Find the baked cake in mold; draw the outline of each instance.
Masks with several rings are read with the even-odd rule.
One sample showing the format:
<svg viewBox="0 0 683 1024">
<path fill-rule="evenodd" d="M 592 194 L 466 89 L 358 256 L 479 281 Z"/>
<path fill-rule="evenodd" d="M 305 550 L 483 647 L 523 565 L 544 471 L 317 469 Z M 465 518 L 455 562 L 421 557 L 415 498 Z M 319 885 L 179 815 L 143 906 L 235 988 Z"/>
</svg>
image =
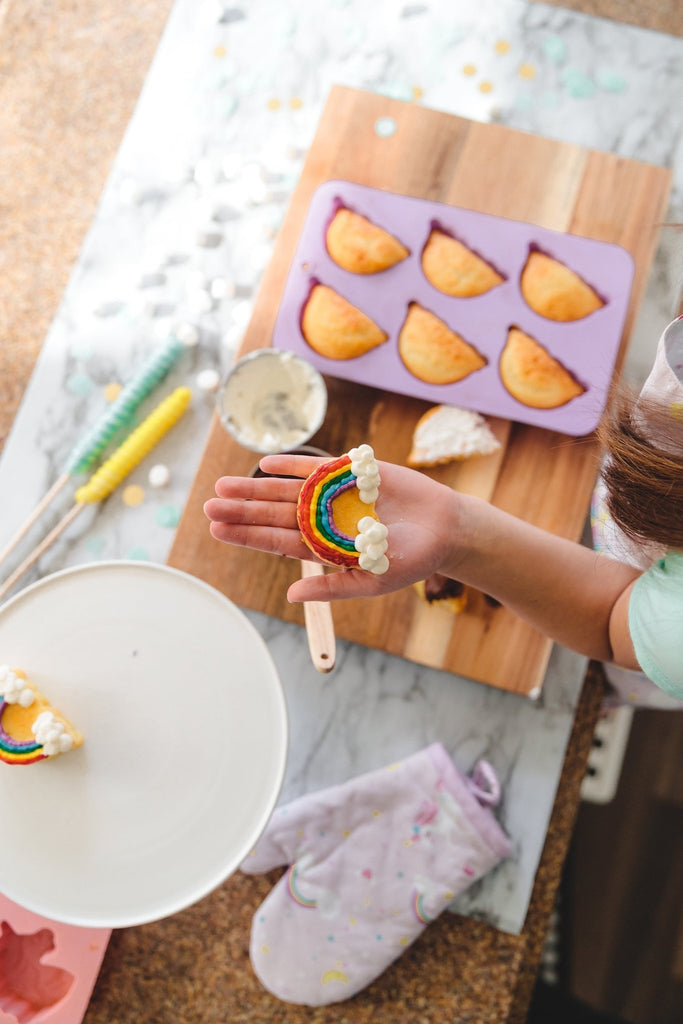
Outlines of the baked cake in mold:
<svg viewBox="0 0 683 1024">
<path fill-rule="evenodd" d="M 495 268 L 457 239 L 438 228 L 433 227 L 422 253 L 422 268 L 426 278 L 434 287 L 448 295 L 455 297 L 473 297 L 486 293 L 506 280 Z"/>
<path fill-rule="evenodd" d="M 332 288 L 321 284 L 315 284 L 311 290 L 302 313 L 301 324 L 302 333 L 309 346 L 320 355 L 337 360 L 351 359 L 366 353 L 387 341 L 388 335 L 369 317 Z"/>
<path fill-rule="evenodd" d="M 538 409 L 549 409 L 564 405 L 583 393 L 585 389 L 562 364 L 551 355 L 539 342 L 517 327 L 511 327 L 508 332 L 507 339 L 501 355 L 499 364 L 501 380 L 509 393 L 522 404 Z"/>
<path fill-rule="evenodd" d="M 467 342 L 436 315 L 416 302 L 412 302 L 398 337 L 398 352 L 405 366 L 418 379 L 431 384 L 452 384 L 485 366 L 487 361 L 476 348 Z"/>
<path fill-rule="evenodd" d="M 83 737 L 64 716 L 48 700 L 27 677 L 21 669 L 0 666 L 0 761 L 13 765 L 34 763 L 58 756 L 82 745 Z"/>
<path fill-rule="evenodd" d="M 336 178 L 319 184 L 312 195 L 293 256 L 273 328 L 272 345 L 307 357 L 320 372 L 367 386 L 375 386 L 433 404 L 443 403 L 576 436 L 586 435 L 599 424 L 621 342 L 635 266 L 631 254 L 621 246 L 416 196 L 404 195 Z M 411 302 L 431 312 L 486 360 L 479 369 L 446 383 L 414 374 L 399 355 L 398 340 Z M 543 346 L 585 390 L 561 405 L 524 404 L 505 388 L 498 368 L 510 325 L 518 325 Z M 334 261 L 326 245 L 326 233 L 340 207 L 359 214 L 400 241 L 410 255 L 379 274 L 350 273 Z M 557 264 L 575 272 L 603 305 L 582 319 L 562 321 L 543 316 L 532 309 L 522 291 L 522 273 L 531 253 L 549 254 Z M 443 234 L 440 244 L 456 240 L 504 280 L 477 296 L 451 296 L 427 278 L 421 259 L 432 231 Z M 314 284 L 324 284 L 368 318 L 380 332 L 369 344 L 361 330 L 362 343 L 320 338 L 320 352 L 313 334 L 307 339 L 302 330 L 303 315 Z M 571 316 L 584 311 L 574 307 Z"/>
<path fill-rule="evenodd" d="M 373 223 L 367 218 L 345 207 L 341 207 L 337 211 L 328 227 L 326 234 L 326 245 L 328 253 L 334 262 L 347 271 L 357 274 L 374 274 L 390 268 L 409 256 L 410 252 L 395 236 Z"/>
<path fill-rule="evenodd" d="M 302 484 L 297 505 L 297 520 L 304 542 L 322 562 L 348 568 L 361 568 L 379 576 L 389 569 L 387 554 L 387 527 L 379 521 L 375 508 L 375 502 L 379 494 L 380 476 L 371 446 L 363 443 L 340 457 L 321 464 Z"/>
<path fill-rule="evenodd" d="M 532 310 L 547 319 L 562 322 L 569 322 L 581 319 L 604 306 L 604 302 L 591 286 L 574 271 L 564 264 L 543 252 L 532 249 L 521 273 L 520 284 L 521 293 Z"/>
</svg>

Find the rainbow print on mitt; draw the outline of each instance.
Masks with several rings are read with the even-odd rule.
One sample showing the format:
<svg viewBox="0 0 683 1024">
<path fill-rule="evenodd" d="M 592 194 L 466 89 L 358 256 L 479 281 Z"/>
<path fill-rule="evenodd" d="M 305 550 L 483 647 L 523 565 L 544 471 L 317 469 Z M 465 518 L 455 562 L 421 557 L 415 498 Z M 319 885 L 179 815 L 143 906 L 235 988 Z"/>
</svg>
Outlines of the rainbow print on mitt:
<svg viewBox="0 0 683 1024">
<path fill-rule="evenodd" d="M 263 986 L 282 1001 L 313 1006 L 346 1000 L 368 985 L 408 948 L 418 935 L 458 896 L 510 854 L 511 844 L 492 812 L 500 797 L 500 787 L 490 764 L 480 761 L 470 779 L 459 773 L 443 745 L 435 743 L 410 757 L 321 791 L 307 794 L 275 810 L 257 845 L 240 869 L 253 875 L 287 864 L 288 868 L 253 916 L 250 946 L 251 964 Z"/>
</svg>

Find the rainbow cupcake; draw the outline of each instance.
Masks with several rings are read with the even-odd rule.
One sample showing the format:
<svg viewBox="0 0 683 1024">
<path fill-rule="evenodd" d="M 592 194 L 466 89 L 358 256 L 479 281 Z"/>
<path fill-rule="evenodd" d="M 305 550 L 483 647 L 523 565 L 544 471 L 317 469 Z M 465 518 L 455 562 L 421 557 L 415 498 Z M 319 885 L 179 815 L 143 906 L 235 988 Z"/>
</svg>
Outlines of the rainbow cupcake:
<svg viewBox="0 0 683 1024">
<path fill-rule="evenodd" d="M 350 450 L 347 454 L 323 464 L 304 481 L 299 496 L 297 507 L 297 519 L 303 540 L 321 561 L 338 566 L 363 569 L 379 575 L 387 571 L 389 564 L 386 554 L 388 529 L 379 521 L 374 504 L 379 493 L 380 478 L 373 450 L 369 445 L 364 444 Z"/>
<path fill-rule="evenodd" d="M 10 764 L 30 764 L 58 756 L 83 744 L 83 737 L 68 721 L 37 689 L 27 678 L 23 671 L 0 665 L 0 761 Z"/>
</svg>

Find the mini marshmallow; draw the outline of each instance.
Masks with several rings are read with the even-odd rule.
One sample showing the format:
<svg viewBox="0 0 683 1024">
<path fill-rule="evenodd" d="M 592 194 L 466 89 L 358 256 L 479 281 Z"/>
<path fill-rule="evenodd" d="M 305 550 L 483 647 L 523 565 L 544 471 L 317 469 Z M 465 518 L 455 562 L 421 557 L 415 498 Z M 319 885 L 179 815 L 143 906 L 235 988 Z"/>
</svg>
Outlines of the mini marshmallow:
<svg viewBox="0 0 683 1024">
<path fill-rule="evenodd" d="M 159 488 L 167 485 L 170 480 L 170 470 L 165 464 L 157 464 L 150 468 L 148 476 L 149 483 L 152 487 Z"/>
</svg>

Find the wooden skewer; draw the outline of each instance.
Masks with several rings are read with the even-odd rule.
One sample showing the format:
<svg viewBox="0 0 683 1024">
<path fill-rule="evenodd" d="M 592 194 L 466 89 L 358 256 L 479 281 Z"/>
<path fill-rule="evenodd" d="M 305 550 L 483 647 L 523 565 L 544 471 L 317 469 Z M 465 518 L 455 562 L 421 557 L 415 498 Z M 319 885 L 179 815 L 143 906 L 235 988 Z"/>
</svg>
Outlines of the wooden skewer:
<svg viewBox="0 0 683 1024">
<path fill-rule="evenodd" d="M 110 494 L 178 420 L 182 416 L 192 397 L 191 389 L 180 387 L 174 390 L 119 447 L 114 453 L 75 494 L 76 504 L 0 587 L 0 600 L 68 526 L 85 505 L 99 502 Z"/>
<path fill-rule="evenodd" d="M 336 661 L 336 644 L 332 614 L 329 602 L 308 601 L 304 603 L 304 616 L 309 647 L 313 664 L 318 671 L 325 673 L 329 672 L 334 668 Z M 302 578 L 324 574 L 324 567 L 318 563 L 306 560 L 301 562 Z"/>
<path fill-rule="evenodd" d="M 0 600 L 7 594 L 24 574 L 29 569 L 36 563 L 41 556 L 70 524 L 81 510 L 85 507 L 85 503 L 76 503 L 71 509 L 53 529 L 36 547 L 33 551 L 14 571 L 0 587 Z"/>
<path fill-rule="evenodd" d="M 0 565 L 4 560 L 10 554 L 56 496 L 67 483 L 70 478 L 70 474 L 64 472 L 55 482 L 39 502 L 31 514 L 18 530 L 13 536 L 0 554 Z"/>
<path fill-rule="evenodd" d="M 0 565 L 11 552 L 70 478 L 87 472 L 93 467 L 109 443 L 127 423 L 144 398 L 157 386 L 177 360 L 184 349 L 182 342 L 172 335 L 151 353 L 130 382 L 124 387 L 110 407 L 104 411 L 98 420 L 76 444 L 69 455 L 63 472 L 0 554 Z"/>
</svg>

